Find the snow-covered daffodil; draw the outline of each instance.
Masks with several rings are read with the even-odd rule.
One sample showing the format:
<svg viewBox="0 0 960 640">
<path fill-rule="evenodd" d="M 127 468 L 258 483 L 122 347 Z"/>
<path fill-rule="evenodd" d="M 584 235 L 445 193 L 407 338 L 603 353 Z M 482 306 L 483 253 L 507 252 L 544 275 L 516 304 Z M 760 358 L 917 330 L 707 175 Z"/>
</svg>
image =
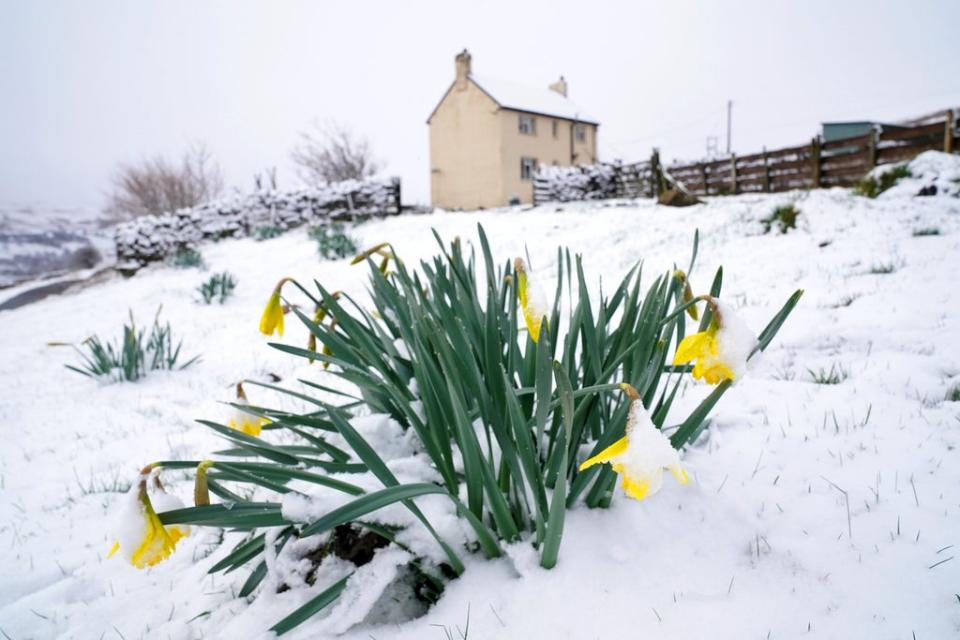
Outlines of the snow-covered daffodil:
<svg viewBox="0 0 960 640">
<path fill-rule="evenodd" d="M 161 512 L 183 508 L 183 503 L 173 496 L 165 492 L 156 478 L 157 491 L 152 501 L 146 486 L 153 467 L 147 467 L 141 474 L 140 481 L 127 495 L 120 516 L 117 539 L 108 554 L 108 558 L 118 553 L 139 569 L 155 565 L 170 556 L 173 552 L 179 540 L 189 534 L 190 528 L 186 525 L 163 525 L 157 514 L 157 508 Z"/>
<path fill-rule="evenodd" d="M 528 331 L 533 341 L 538 342 L 541 327 L 545 322 L 550 313 L 544 293 L 529 267 L 522 258 L 517 257 L 514 262 L 514 266 L 517 277 L 517 293 Z"/>
<path fill-rule="evenodd" d="M 674 449 L 669 440 L 653 423 L 635 389 L 629 385 L 620 385 L 631 399 L 625 430 L 625 436 L 580 465 L 581 471 L 599 463 L 610 463 L 613 470 L 620 475 L 625 493 L 636 500 L 641 500 L 658 492 L 662 486 L 664 469 L 668 469 L 682 485 L 689 481 L 686 471 L 681 467 L 678 452 Z"/>
<path fill-rule="evenodd" d="M 271 335 L 275 332 L 282 337 L 284 329 L 284 312 L 281 300 L 281 291 L 284 284 L 290 280 L 289 278 L 283 278 L 277 284 L 268 300 L 261 317 L 259 327 L 260 332 L 267 336 Z"/>
<path fill-rule="evenodd" d="M 713 313 L 712 320 L 707 330 L 687 336 L 677 346 L 673 364 L 680 365 L 695 361 L 692 374 L 697 379 L 701 379 L 710 384 L 717 384 L 725 380 L 737 381 L 746 373 L 747 361 L 757 344 L 757 338 L 741 319 L 723 302 L 708 296 L 707 301 Z"/>
<path fill-rule="evenodd" d="M 227 422 L 227 426 L 251 436 L 258 437 L 262 431 L 262 427 L 270 422 L 267 418 L 261 417 L 253 414 L 238 407 L 231 407 L 232 412 Z M 236 399 L 235 404 L 240 405 L 248 405 L 249 403 L 241 382 L 236 384 Z"/>
</svg>

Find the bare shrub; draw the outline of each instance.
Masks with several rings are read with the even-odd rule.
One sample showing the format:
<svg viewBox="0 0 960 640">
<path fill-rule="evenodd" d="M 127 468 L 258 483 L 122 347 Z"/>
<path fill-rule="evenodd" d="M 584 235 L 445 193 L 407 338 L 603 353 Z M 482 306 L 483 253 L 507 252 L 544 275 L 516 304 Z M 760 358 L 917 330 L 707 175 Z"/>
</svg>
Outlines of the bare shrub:
<svg viewBox="0 0 960 640">
<path fill-rule="evenodd" d="M 224 184 L 219 166 L 204 145 L 196 143 L 185 152 L 177 164 L 160 155 L 145 159 L 135 165 L 121 165 L 114 176 L 112 193 L 107 211 L 119 218 L 132 218 L 145 215 L 156 215 L 198 205 L 218 197 L 223 192 Z"/>
<path fill-rule="evenodd" d="M 379 163 L 375 160 L 368 140 L 351 132 L 345 125 L 336 122 L 314 123 L 311 130 L 301 132 L 301 143 L 291 151 L 291 159 L 298 165 L 301 178 L 310 185 L 322 185 L 352 179 L 360 180 L 374 176 L 380 169 Z"/>
</svg>

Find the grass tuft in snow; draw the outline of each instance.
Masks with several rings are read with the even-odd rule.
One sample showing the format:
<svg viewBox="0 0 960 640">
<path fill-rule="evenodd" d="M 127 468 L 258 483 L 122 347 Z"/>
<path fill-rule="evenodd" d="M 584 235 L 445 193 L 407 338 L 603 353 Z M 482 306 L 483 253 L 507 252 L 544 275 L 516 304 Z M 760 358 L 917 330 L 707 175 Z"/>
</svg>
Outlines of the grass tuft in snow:
<svg viewBox="0 0 960 640">
<path fill-rule="evenodd" d="M 907 165 L 903 164 L 894 167 L 877 175 L 868 175 L 857 183 L 854 187 L 854 192 L 859 195 L 870 198 L 875 198 L 885 191 L 892 187 L 901 179 L 911 177 L 912 173 Z"/>
<path fill-rule="evenodd" d="M 322 259 L 342 259 L 357 253 L 357 247 L 353 238 L 346 233 L 344 224 L 338 222 L 334 222 L 329 224 L 321 225 L 311 228 L 307 233 L 317 244 L 318 253 Z"/>
<path fill-rule="evenodd" d="M 960 402 L 960 385 L 953 387 L 949 389 L 946 395 L 946 400 L 953 402 Z"/>
<path fill-rule="evenodd" d="M 274 225 L 268 225 L 254 229 L 253 236 L 256 241 L 262 241 L 278 237 L 284 233 L 285 233 L 285 229 Z"/>
<path fill-rule="evenodd" d="M 770 216 L 761 220 L 765 234 L 770 233 L 774 228 L 782 234 L 786 233 L 792 229 L 796 229 L 797 219 L 801 212 L 792 204 L 781 206 L 776 208 Z"/>
<path fill-rule="evenodd" d="M 892 274 L 897 271 L 899 266 L 896 261 L 891 261 L 887 262 L 874 263 L 869 270 L 869 274 L 880 275 Z"/>
<path fill-rule="evenodd" d="M 77 366 L 66 364 L 66 368 L 86 376 L 120 382 L 134 382 L 145 376 L 149 371 L 162 370 L 182 370 L 197 362 L 201 356 L 195 356 L 184 363 L 180 363 L 182 340 L 174 344 L 173 333 L 169 323 L 161 325 L 159 321 L 160 309 L 158 309 L 149 334 L 137 326 L 131 311 L 128 323 L 124 324 L 122 337 L 115 343 L 102 340 L 98 335 L 90 336 L 79 345 L 63 345 L 59 343 L 51 343 L 55 346 L 72 346 L 83 361 Z"/>
<path fill-rule="evenodd" d="M 824 385 L 836 385 L 841 383 L 849 377 L 849 371 L 839 364 L 835 363 L 830 366 L 829 370 L 820 367 L 816 372 L 812 369 L 807 369 L 812 381 L 817 384 Z"/>
<path fill-rule="evenodd" d="M 195 249 L 188 247 L 181 247 L 169 260 L 170 265 L 176 268 L 201 268 L 205 266 L 203 258 L 200 252 Z"/>
<path fill-rule="evenodd" d="M 912 235 L 914 237 L 938 236 L 942 233 L 938 227 L 925 227 L 913 230 Z"/>
<path fill-rule="evenodd" d="M 205 304 L 211 304 L 215 301 L 222 305 L 232 295 L 237 283 L 233 275 L 228 272 L 223 272 L 212 275 L 206 282 L 200 284 L 197 289 L 201 296 L 202 300 Z"/>
<path fill-rule="evenodd" d="M 852 305 L 855 301 L 861 297 L 861 294 L 849 294 L 841 297 L 840 299 L 833 303 L 828 305 L 829 308 L 835 309 L 848 307 Z"/>
<path fill-rule="evenodd" d="M 639 263 L 627 272 L 609 296 L 597 293 L 585 273 L 582 259 L 559 247 L 556 256 L 556 288 L 551 301 L 544 293 L 536 337 L 526 327 L 518 297 L 530 294 L 531 270 L 521 259 L 496 261 L 482 227 L 478 245 L 466 252 L 460 238 L 447 245 L 435 234 L 441 252 L 413 270 L 384 242 L 354 258 L 369 265 L 371 309 L 362 307 L 345 292 L 329 292 L 318 282 L 316 295 L 294 282 L 318 307 L 313 315 L 290 307 L 315 340 L 308 348 L 280 343 L 271 345 L 292 356 L 329 365 L 329 372 L 356 392 L 304 381 L 323 396 L 266 385 L 312 404 L 312 411 L 301 414 L 246 405 L 242 409 L 271 420 L 270 435 L 282 431 L 278 445 L 211 422 L 200 421 L 234 444 L 231 454 L 254 461 L 212 461 L 204 487 L 230 504 L 209 504 L 162 514 L 163 522 L 251 529 L 270 528 L 274 531 L 244 541 L 212 568 L 229 572 L 253 560 L 257 563 L 240 595 L 250 595 L 267 575 L 264 548 L 269 539 L 278 554 L 288 541 L 332 533 L 339 526 L 371 530 L 394 546 L 401 546 L 395 522 L 379 523 L 375 512 L 391 505 L 404 506 L 434 540 L 446 560 L 441 566 L 416 558 L 437 580 L 464 572 L 463 551 L 443 539 L 414 499 L 438 495 L 474 535 L 477 550 L 491 558 L 504 554 L 503 545 L 530 541 L 545 569 L 556 565 L 567 509 L 581 501 L 590 507 L 609 507 L 618 477 L 607 464 L 579 471 L 586 448 L 597 454 L 623 438 L 631 403 L 619 389 L 626 382 L 649 415 L 652 430 L 671 434 L 662 444 L 679 449 L 696 440 L 731 381 L 722 382 L 678 424 L 665 424 L 674 400 L 691 367 L 669 365 L 674 346 L 687 334 L 710 327 L 710 311 L 692 328 L 686 312 L 701 299 L 686 300 L 687 274 L 663 273 L 642 290 Z M 355 425 L 354 408 L 362 414 L 388 415 L 401 430 L 414 432 L 434 481 L 401 482 L 382 455 L 382 447 Z M 280 502 L 262 498 L 253 503 L 222 487 L 225 480 L 282 495 L 311 482 L 346 494 L 342 505 L 306 522 L 292 521 Z M 346 587 L 348 576 L 327 588 L 273 627 L 279 633 L 292 629 L 337 599 Z M 754 351 L 765 349 L 800 298 L 798 290 L 760 334 Z M 370 490 L 327 474 L 362 473 L 374 476 L 383 488 Z M 723 272 L 718 269 L 709 293 L 720 297 Z M 157 463 L 174 468 L 190 468 L 200 461 Z M 327 433 L 339 434 L 337 447 L 326 440 Z M 346 400 L 331 405 L 330 392 Z M 279 290 L 268 306 L 279 306 Z"/>
</svg>

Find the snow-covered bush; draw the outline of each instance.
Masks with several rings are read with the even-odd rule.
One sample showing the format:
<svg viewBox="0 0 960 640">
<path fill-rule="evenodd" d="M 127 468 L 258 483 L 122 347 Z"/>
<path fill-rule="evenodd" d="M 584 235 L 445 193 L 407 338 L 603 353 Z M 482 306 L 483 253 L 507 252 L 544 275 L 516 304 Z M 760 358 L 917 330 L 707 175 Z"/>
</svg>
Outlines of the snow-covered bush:
<svg viewBox="0 0 960 640">
<path fill-rule="evenodd" d="M 906 164 L 900 164 L 889 167 L 882 167 L 871 172 L 857 183 L 854 187 L 854 191 L 859 195 L 870 198 L 875 198 L 895 185 L 900 179 L 911 177 L 911 172 L 909 168 Z"/>
<path fill-rule="evenodd" d="M 310 229 L 308 234 L 316 243 L 319 256 L 324 260 L 345 258 L 358 252 L 354 239 L 346 232 L 343 223 L 334 222 L 329 224 L 319 225 Z"/>
<path fill-rule="evenodd" d="M 792 204 L 787 204 L 776 208 L 770 216 L 761 220 L 764 229 L 764 233 L 769 233 L 772 229 L 776 229 L 779 233 L 784 234 L 792 229 L 796 229 L 797 219 L 801 212 Z"/>
<path fill-rule="evenodd" d="M 416 594 L 427 584 L 435 595 L 448 579 L 464 571 L 463 553 L 475 550 L 491 558 L 523 545 L 548 569 L 557 563 L 567 509 L 582 501 L 589 507 L 608 507 L 619 479 L 628 496 L 641 500 L 659 491 L 665 468 L 686 483 L 678 451 L 701 434 L 717 401 L 745 372 L 748 359 L 768 345 L 803 294 L 798 290 L 757 337 L 721 298 L 722 270 L 717 271 L 708 295 L 694 296 L 687 273 L 677 270 L 661 274 L 642 292 L 639 264 L 630 269 L 608 297 L 593 293 L 580 258 L 558 248 L 556 292 L 548 298 L 539 275 L 522 259 L 497 262 L 481 227 L 478 251 L 465 252 L 458 238 L 414 271 L 385 242 L 361 254 L 369 266 L 372 309 L 361 308 L 346 292 L 312 291 L 285 277 L 272 292 L 259 324 L 263 334 L 283 333 L 285 311 L 294 314 L 311 332 L 308 348 L 280 343 L 272 345 L 291 356 L 323 362 L 342 384 L 307 384 L 293 391 L 267 385 L 311 404 L 306 413 L 238 404 L 245 413 L 269 420 L 259 438 L 225 424 L 201 421 L 232 443 L 218 460 L 158 462 L 153 467 L 197 470 L 197 506 L 159 514 L 164 527 L 193 523 L 251 532 L 210 570 L 231 571 L 252 563 L 253 569 L 239 596 L 250 596 L 262 583 L 275 590 L 302 583 L 331 585 L 271 628 L 285 633 L 336 600 L 354 582 L 369 597 L 371 576 L 385 572 L 390 583 L 402 568 Z M 678 390 L 688 373 L 717 387 L 679 423 L 666 424 Z M 283 286 L 295 285 L 315 302 L 314 315 L 283 303 Z M 416 451 L 403 466 L 390 464 L 391 450 Z M 700 321 L 689 331 L 687 315 Z M 211 492 L 223 502 L 210 505 Z"/>
<path fill-rule="evenodd" d="M 347 181 L 322 187 L 288 191 L 264 189 L 245 195 L 238 195 L 191 208 L 156 216 L 145 216 L 117 226 L 115 237 L 118 264 L 124 268 L 136 268 L 149 262 L 162 260 L 184 247 L 196 247 L 200 242 L 232 237 L 247 237 L 259 228 L 274 227 L 282 229 L 329 220 L 399 214 L 399 180 L 387 181 Z"/>
<path fill-rule="evenodd" d="M 183 246 L 175 251 L 169 259 L 169 264 L 174 267 L 182 269 L 191 268 L 203 268 L 205 265 L 202 255 L 197 249 L 191 247 Z"/>
</svg>

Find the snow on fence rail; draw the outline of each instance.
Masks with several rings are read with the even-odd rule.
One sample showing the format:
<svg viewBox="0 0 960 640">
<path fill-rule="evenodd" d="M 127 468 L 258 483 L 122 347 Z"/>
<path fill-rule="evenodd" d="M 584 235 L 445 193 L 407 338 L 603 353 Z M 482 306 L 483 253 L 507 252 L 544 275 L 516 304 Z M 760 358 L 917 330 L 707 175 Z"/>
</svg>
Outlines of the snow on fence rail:
<svg viewBox="0 0 960 640">
<path fill-rule="evenodd" d="M 941 150 L 948 153 L 960 152 L 957 110 L 951 109 L 903 126 L 877 125 L 866 135 L 824 142 L 817 136 L 808 144 L 714 161 L 672 165 L 667 170 L 691 192 L 698 195 L 716 195 L 757 192 L 775 192 L 801 188 L 852 186 L 877 166 L 912 159 L 926 150 Z"/>
<path fill-rule="evenodd" d="M 795 189 L 854 185 L 876 166 L 910 160 L 926 150 L 940 150 L 950 153 L 960 153 L 960 133 L 957 110 L 951 109 L 901 125 L 877 125 L 870 134 L 826 142 L 815 136 L 808 144 L 717 160 L 672 165 L 661 172 L 656 152 L 649 162 L 629 164 L 616 163 L 567 167 L 544 167 L 534 180 L 534 203 L 631 197 L 656 197 L 674 182 L 693 195 L 718 195 L 758 192 L 777 192 Z M 657 181 L 658 174 L 667 182 Z"/>
<path fill-rule="evenodd" d="M 247 236 L 260 227 L 288 228 L 317 221 L 349 219 L 359 216 L 384 216 L 400 214 L 400 180 L 395 178 L 388 181 L 345 181 L 324 187 L 287 191 L 265 189 L 159 215 L 144 216 L 117 226 L 115 236 L 118 266 L 122 268 L 136 268 L 149 262 L 162 260 L 184 247 L 191 247 L 203 241 Z"/>
</svg>

